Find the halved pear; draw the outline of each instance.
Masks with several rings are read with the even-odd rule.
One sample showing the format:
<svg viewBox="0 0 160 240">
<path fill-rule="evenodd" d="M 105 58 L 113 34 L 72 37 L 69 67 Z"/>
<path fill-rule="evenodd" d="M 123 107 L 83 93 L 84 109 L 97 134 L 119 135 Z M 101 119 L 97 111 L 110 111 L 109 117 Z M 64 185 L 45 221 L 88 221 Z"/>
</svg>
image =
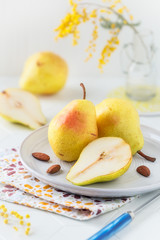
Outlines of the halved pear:
<svg viewBox="0 0 160 240">
<path fill-rule="evenodd" d="M 0 93 L 0 115 L 7 120 L 13 122 L 19 123 L 28 126 L 33 129 L 36 129 L 40 127 L 46 123 L 46 120 L 41 110 L 40 102 L 39 101 L 37 97 L 30 93 L 29 92 L 14 88 L 10 88 L 5 90 Z"/>
<path fill-rule="evenodd" d="M 114 137 L 103 137 L 93 141 L 86 146 L 81 153 L 79 158 L 70 170 L 66 178 L 69 181 L 76 185 L 85 185 L 93 183 L 100 182 L 110 181 L 119 177 L 127 171 L 132 161 L 132 155 L 130 146 L 122 138 Z"/>
</svg>

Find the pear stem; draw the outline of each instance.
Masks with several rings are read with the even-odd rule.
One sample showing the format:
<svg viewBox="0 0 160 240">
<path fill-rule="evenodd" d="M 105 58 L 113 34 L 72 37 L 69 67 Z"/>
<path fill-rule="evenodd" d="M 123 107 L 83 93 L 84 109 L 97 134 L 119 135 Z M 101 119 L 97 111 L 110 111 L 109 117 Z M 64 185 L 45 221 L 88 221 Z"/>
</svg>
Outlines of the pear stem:
<svg viewBox="0 0 160 240">
<path fill-rule="evenodd" d="M 141 151 L 140 150 L 136 152 L 138 153 L 138 154 L 147 160 L 153 162 L 157 159 L 153 157 L 151 157 L 145 154 Z"/>
<path fill-rule="evenodd" d="M 83 99 L 86 99 L 86 91 L 85 87 L 83 83 L 80 83 L 81 88 L 82 86 L 83 92 Z"/>
</svg>

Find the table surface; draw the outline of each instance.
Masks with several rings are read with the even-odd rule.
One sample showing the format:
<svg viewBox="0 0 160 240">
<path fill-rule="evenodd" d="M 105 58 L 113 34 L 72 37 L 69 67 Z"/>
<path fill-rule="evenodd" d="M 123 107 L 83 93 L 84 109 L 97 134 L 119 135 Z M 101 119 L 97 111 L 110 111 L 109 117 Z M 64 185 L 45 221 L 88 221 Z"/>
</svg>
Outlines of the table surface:
<svg viewBox="0 0 160 240">
<path fill-rule="evenodd" d="M 86 239 L 122 213 L 129 210 L 133 210 L 156 193 L 154 192 L 145 195 L 118 209 L 87 221 L 79 221 L 70 219 L 66 217 L 51 213 L 18 205 L 1 201 L 0 204 L 5 204 L 8 209 L 17 211 L 24 215 L 29 213 L 31 217 L 32 229 L 30 236 L 26 236 L 20 232 L 16 232 L 9 226 L 2 223 L 3 219 L 0 219 L 1 228 L 0 229 L 0 240 L 24 240 L 29 238 L 31 240 L 65 240 L 63 239 L 72 240 L 84 240 Z M 123 85 L 125 79 L 108 79 L 103 76 L 101 79 L 93 79 L 89 78 L 83 79 L 69 79 L 64 89 L 57 94 L 52 96 L 44 96 L 40 98 L 42 109 L 46 117 L 48 122 L 52 119 L 54 115 L 60 111 L 66 104 L 74 99 L 82 97 L 82 91 L 79 85 L 82 80 L 84 82 L 87 90 L 87 99 L 89 99 L 96 104 L 105 99 L 108 92 L 116 86 Z M 160 232 L 159 228 L 160 220 L 160 199 L 157 199 L 140 213 L 136 217 L 129 226 L 124 229 L 113 237 L 112 240 L 139 240 L 143 239 L 148 240 L 152 239 L 156 240 L 160 240 Z M 19 146 L 24 138 L 32 132 L 29 129 L 20 125 L 10 123 L 0 118 L 0 148 L 5 148 Z M 0 91 L 10 87 L 18 87 L 18 78 L 14 78 L 0 77 Z M 160 117 L 144 117 L 140 119 L 141 123 L 145 124 L 160 130 Z"/>
</svg>

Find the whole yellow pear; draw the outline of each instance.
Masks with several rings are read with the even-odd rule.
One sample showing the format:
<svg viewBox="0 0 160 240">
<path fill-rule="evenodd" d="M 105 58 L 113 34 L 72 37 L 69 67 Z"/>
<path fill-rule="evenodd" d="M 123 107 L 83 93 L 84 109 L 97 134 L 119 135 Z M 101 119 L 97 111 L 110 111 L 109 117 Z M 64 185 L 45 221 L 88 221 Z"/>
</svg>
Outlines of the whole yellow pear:
<svg viewBox="0 0 160 240">
<path fill-rule="evenodd" d="M 104 100 L 96 106 L 96 110 L 97 122 L 99 137 L 118 137 L 123 138 L 125 142 L 126 142 L 130 145 L 133 156 L 138 150 L 142 149 L 144 142 L 143 136 L 140 127 L 140 123 L 139 116 L 137 111 L 131 103 L 130 101 L 116 98 L 110 98 Z"/>
<path fill-rule="evenodd" d="M 66 82 L 68 74 L 68 68 L 67 64 L 64 59 L 63 59 L 59 56 L 51 52 L 41 52 L 33 55 L 27 60 L 22 74 L 20 80 L 20 87 L 24 90 L 26 90 L 36 94 L 52 94 L 57 92 L 63 88 Z"/>
<path fill-rule="evenodd" d="M 78 159 L 81 152 L 86 145 L 98 137 L 97 125 L 96 120 L 96 113 L 94 104 L 91 101 L 85 100 L 85 96 L 82 100 L 78 99 L 71 102 L 55 116 L 52 120 L 49 125 L 48 134 L 48 139 L 51 147 L 58 158 L 65 161 L 73 161 Z"/>
</svg>

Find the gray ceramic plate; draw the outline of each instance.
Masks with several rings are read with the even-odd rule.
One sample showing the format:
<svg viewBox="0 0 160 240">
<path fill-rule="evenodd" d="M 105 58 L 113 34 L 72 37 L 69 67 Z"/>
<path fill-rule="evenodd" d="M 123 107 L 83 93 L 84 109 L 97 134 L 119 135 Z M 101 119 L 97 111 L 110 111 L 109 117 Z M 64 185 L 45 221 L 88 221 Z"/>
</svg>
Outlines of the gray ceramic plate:
<svg viewBox="0 0 160 240">
<path fill-rule="evenodd" d="M 156 157 L 158 159 L 153 163 L 145 160 L 137 154 L 134 157 L 131 165 L 129 169 L 125 174 L 114 181 L 94 184 L 89 185 L 80 187 L 72 184 L 66 180 L 66 176 L 73 163 L 69 163 L 62 161 L 55 156 L 49 144 L 47 136 L 48 126 L 44 126 L 30 134 L 23 142 L 20 149 L 20 152 L 23 164 L 26 168 L 30 172 L 36 177 L 42 181 L 52 186 L 65 191 L 73 193 L 78 194 L 89 196 L 100 197 L 113 197 L 132 196 L 152 191 L 160 188 L 160 132 L 151 128 L 147 126 L 141 126 L 142 131 L 144 136 L 145 142 L 143 150 L 146 154 Z M 33 152 L 42 152 L 46 153 L 50 155 L 51 159 L 49 163 L 39 161 L 33 158 L 32 155 Z M 145 165 L 148 166 L 151 172 L 150 177 L 146 178 L 140 175 L 136 172 L 136 168 L 141 165 Z M 61 165 L 62 169 L 59 173 L 52 175 L 47 174 L 46 171 L 50 165 L 54 164 L 57 163 Z"/>
</svg>

